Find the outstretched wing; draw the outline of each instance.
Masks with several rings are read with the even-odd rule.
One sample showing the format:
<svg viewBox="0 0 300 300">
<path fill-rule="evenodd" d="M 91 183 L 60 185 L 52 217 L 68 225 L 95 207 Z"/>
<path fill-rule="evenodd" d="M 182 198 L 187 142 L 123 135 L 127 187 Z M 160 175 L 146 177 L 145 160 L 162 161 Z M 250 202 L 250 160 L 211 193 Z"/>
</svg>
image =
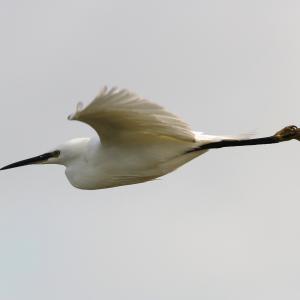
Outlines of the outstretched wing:
<svg viewBox="0 0 300 300">
<path fill-rule="evenodd" d="M 69 116 L 69 120 L 77 120 L 86 123 L 95 129 L 104 145 L 125 143 L 129 144 L 138 142 L 141 140 L 163 137 L 167 137 L 189 142 L 195 142 L 195 137 L 192 131 L 188 125 L 175 115 L 167 111 L 163 107 L 144 99 L 133 93 L 127 90 L 120 90 L 116 88 L 108 89 L 105 87 L 93 101 L 85 107 L 80 102 L 77 106 L 77 110 L 73 115 Z"/>
</svg>

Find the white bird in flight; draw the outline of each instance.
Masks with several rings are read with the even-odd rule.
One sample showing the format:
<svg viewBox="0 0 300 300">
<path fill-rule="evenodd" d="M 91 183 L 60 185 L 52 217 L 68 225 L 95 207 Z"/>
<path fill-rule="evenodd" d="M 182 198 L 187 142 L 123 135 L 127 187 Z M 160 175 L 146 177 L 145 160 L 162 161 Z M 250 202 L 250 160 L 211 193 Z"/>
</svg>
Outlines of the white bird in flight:
<svg viewBox="0 0 300 300">
<path fill-rule="evenodd" d="M 83 122 L 89 125 L 97 132 L 98 136 L 91 138 L 76 138 L 68 141 L 44 154 L 8 165 L 0 169 L 4 170 L 26 165 L 39 164 L 57 164 L 65 166 L 67 178 L 72 185 L 80 189 L 92 190 L 146 182 L 157 178 L 169 173 L 191 160 L 212 149 L 227 147 L 277 143 L 293 139 L 300 140 L 300 129 L 295 126 L 288 126 L 271 136 L 262 138 L 244 138 L 208 135 L 192 130 L 189 125 L 176 116 L 155 103 L 146 100 L 127 90 L 120 90 L 116 88 L 109 89 L 105 87 L 90 104 L 85 107 L 79 102 L 76 112 L 69 116 L 68 120 L 75 120 Z"/>
</svg>

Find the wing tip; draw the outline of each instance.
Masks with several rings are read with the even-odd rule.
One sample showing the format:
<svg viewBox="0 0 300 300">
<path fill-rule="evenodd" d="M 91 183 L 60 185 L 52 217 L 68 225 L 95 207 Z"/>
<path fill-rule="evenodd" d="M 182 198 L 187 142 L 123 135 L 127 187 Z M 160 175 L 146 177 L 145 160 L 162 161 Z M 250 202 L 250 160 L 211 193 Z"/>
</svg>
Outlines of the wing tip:
<svg viewBox="0 0 300 300">
<path fill-rule="evenodd" d="M 70 120 L 74 120 L 74 114 L 69 114 L 71 115 L 68 115 L 67 119 Z"/>
<path fill-rule="evenodd" d="M 76 110 L 75 113 L 71 114 L 68 116 L 68 120 L 76 120 L 79 113 L 84 110 L 84 104 L 82 102 L 78 102 L 76 106 Z"/>
</svg>

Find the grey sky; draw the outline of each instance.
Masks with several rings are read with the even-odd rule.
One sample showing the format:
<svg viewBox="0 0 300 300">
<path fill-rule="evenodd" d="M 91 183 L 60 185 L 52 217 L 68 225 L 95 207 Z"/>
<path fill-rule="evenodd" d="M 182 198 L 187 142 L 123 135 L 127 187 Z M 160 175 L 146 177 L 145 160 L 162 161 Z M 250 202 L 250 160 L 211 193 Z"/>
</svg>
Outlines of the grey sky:
<svg viewBox="0 0 300 300">
<path fill-rule="evenodd" d="M 59 300 L 104 299 L 108 300 L 225 299 L 300 299 L 300 286 L 299 155 L 300 143 L 291 142 L 279 145 L 212 151 L 162 179 L 145 184 L 91 192 L 74 189 L 65 178 L 63 168 L 58 166 L 38 166 L 17 169 L 0 173 L 0 300 Z M 300 125 L 299 82 L 300 58 L 300 1 L 221 1 L 115 1 L 32 1 L 0 1 L 0 24 L 1 46 L 0 54 L 1 106 L 1 165 L 42 153 L 70 138 L 95 134 L 84 124 L 66 121 L 67 115 L 73 112 L 78 101 L 89 102 L 104 84 L 128 88 L 159 103 L 188 121 L 194 129 L 213 134 L 235 133 L 255 131 L 260 135 L 270 134 L 288 124 Z"/>
</svg>

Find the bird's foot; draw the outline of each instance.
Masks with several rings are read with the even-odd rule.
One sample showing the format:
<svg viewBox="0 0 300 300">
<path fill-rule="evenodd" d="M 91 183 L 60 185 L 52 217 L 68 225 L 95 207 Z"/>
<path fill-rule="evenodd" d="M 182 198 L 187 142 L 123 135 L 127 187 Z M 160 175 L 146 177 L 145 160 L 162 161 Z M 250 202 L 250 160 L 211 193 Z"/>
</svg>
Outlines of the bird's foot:
<svg viewBox="0 0 300 300">
<path fill-rule="evenodd" d="M 299 142 L 300 140 L 300 128 L 294 125 L 290 125 L 277 132 L 274 136 L 281 142 L 282 141 L 289 141 L 287 140 L 297 139 Z"/>
</svg>

